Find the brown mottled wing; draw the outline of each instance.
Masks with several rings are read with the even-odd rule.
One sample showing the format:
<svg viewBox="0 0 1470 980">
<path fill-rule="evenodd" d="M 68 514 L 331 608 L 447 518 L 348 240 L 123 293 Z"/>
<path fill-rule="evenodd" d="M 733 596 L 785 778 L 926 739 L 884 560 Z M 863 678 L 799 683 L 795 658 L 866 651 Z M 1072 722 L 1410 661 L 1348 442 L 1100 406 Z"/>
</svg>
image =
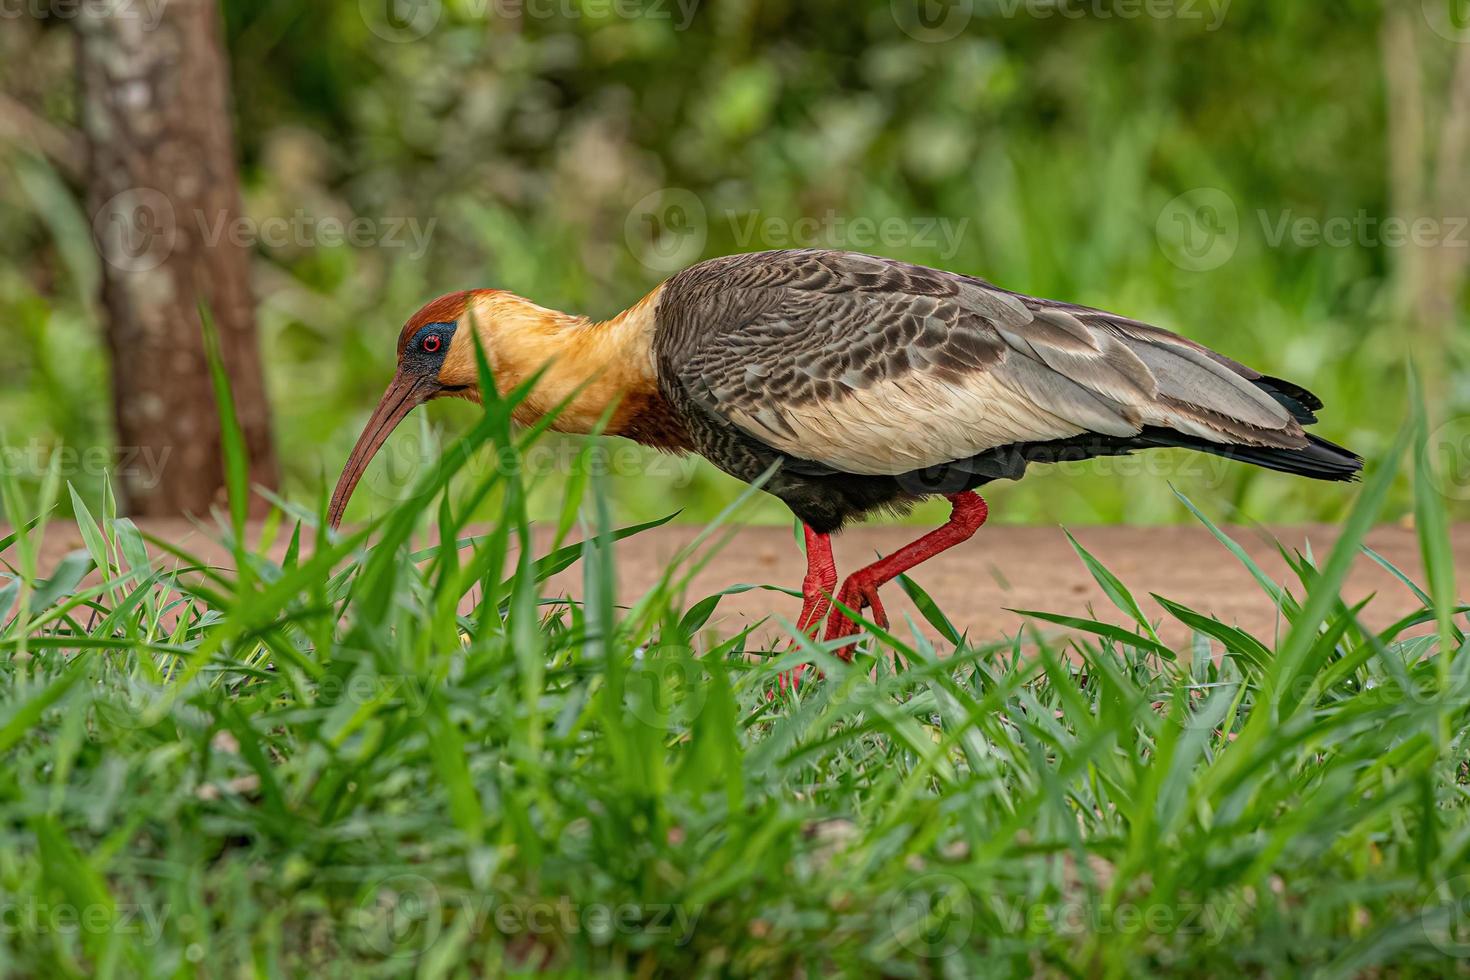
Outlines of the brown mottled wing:
<svg viewBox="0 0 1470 980">
<path fill-rule="evenodd" d="M 1221 443 L 1295 448 L 1307 444 L 1299 425 L 1271 395 L 1252 383 L 1260 375 L 1171 333 L 1107 313 L 1013 294 L 974 278 L 853 253 L 806 250 L 749 254 L 703 263 L 670 280 L 662 300 L 661 366 L 699 407 L 781 453 L 844 472 L 891 475 L 962 460 L 997 447 L 1070 438 L 1090 432 L 1127 438 L 1152 425 Z"/>
</svg>

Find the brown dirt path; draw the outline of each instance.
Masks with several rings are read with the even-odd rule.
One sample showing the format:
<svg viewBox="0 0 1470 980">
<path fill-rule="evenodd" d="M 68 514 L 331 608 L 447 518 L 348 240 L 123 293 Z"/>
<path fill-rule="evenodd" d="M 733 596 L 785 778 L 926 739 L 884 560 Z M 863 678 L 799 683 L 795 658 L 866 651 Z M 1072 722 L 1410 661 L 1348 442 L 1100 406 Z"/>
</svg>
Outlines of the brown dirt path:
<svg viewBox="0 0 1470 980">
<path fill-rule="evenodd" d="M 1071 549 L 1059 527 L 985 527 L 974 540 L 923 565 L 915 577 L 961 629 L 968 629 L 972 638 L 989 640 L 1015 634 L 1025 620 L 1006 608 L 1086 615 L 1090 606 L 1101 618 L 1123 622 Z M 1187 641 L 1187 629 L 1166 616 L 1149 595 L 1152 591 L 1246 629 L 1268 642 L 1278 628 L 1274 608 L 1247 571 L 1199 526 L 1143 528 L 1109 526 L 1074 529 L 1076 537 L 1132 590 L 1150 617 L 1162 618 L 1164 639 L 1176 643 Z M 752 527 L 741 529 L 694 578 L 688 593 L 693 600 L 743 582 L 797 587 L 805 567 L 788 528 Z M 686 525 L 660 528 L 616 545 L 620 601 L 631 602 L 650 589 L 678 551 L 693 540 L 701 528 Z M 1377 593 L 1363 615 L 1368 626 L 1382 627 L 1418 607 L 1411 593 L 1366 556 L 1357 559 L 1344 593 L 1352 601 Z M 768 616 L 796 617 L 799 601 L 760 589 L 724 598 L 710 624 L 726 635 Z M 834 551 L 842 574 L 909 541 L 923 529 L 900 526 L 854 528 L 837 537 Z M 1386 525 L 1369 534 L 1368 544 L 1417 580 L 1423 582 L 1414 530 Z M 213 560 L 224 561 L 226 554 L 188 521 L 143 521 L 143 528 Z M 1262 530 L 1233 527 L 1231 534 L 1278 581 L 1288 581 L 1288 569 Z M 1309 526 L 1270 529 L 1286 547 L 1304 548 L 1309 543 L 1319 561 L 1324 561 L 1337 533 L 1334 526 Z M 49 569 L 63 553 L 83 546 L 75 527 L 55 522 L 47 530 L 42 566 Z M 1452 530 L 1461 596 L 1470 592 L 1470 525 Z M 902 628 L 904 615 L 919 617 L 897 585 L 883 591 L 895 628 Z M 547 594 L 579 596 L 582 575 L 576 566 L 553 579 Z M 550 534 L 538 528 L 538 551 L 548 547 Z"/>
</svg>

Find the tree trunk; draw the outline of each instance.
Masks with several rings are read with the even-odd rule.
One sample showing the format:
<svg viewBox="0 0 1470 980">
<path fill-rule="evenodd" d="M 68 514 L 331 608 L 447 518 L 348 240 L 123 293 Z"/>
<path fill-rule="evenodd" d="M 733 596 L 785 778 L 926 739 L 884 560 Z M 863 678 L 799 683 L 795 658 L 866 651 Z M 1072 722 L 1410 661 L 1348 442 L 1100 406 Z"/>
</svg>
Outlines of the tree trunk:
<svg viewBox="0 0 1470 980">
<path fill-rule="evenodd" d="M 275 488 L 277 474 L 249 281 L 249 253 L 238 235 L 222 233 L 239 214 L 240 202 L 228 92 L 228 76 L 215 0 L 170 0 L 162 5 L 133 2 L 83 5 L 76 21 L 83 126 L 89 145 L 89 207 L 102 268 L 102 302 L 112 360 L 113 401 L 117 432 L 119 494 L 129 513 L 146 516 L 204 512 L 223 500 L 224 470 L 216 406 L 206 359 L 199 304 L 211 310 L 249 455 L 251 483 Z"/>
<path fill-rule="evenodd" d="M 1470 183 L 1466 160 L 1470 158 L 1470 43 L 1456 46 L 1444 106 L 1433 123 L 1425 123 L 1439 102 L 1425 98 L 1424 49 L 1415 41 L 1430 8 L 1394 3 L 1386 5 L 1381 44 L 1387 96 L 1387 154 L 1389 162 L 1389 187 L 1393 215 L 1411 229 L 1426 221 L 1431 232 L 1427 240 L 1420 240 L 1417 231 L 1402 246 L 1391 251 L 1396 290 L 1395 304 L 1428 349 L 1445 349 L 1457 321 L 1458 302 L 1470 273 L 1470 249 L 1466 248 L 1463 220 Z M 1432 404 L 1444 397 L 1449 381 L 1446 359 L 1426 357 L 1415 364 Z"/>
</svg>

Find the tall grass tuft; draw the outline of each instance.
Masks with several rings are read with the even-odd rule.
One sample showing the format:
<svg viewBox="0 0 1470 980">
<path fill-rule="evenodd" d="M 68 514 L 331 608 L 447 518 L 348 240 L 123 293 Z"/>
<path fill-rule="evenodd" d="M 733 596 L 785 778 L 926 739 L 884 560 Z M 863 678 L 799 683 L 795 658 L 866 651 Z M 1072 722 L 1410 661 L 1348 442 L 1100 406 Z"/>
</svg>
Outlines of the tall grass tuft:
<svg viewBox="0 0 1470 980">
<path fill-rule="evenodd" d="M 71 496 L 84 547 L 50 570 L 37 567 L 38 545 L 63 487 L 54 472 L 32 500 L 6 479 L 0 638 L 0 973 L 31 976 L 296 975 L 478 976 L 520 971 L 676 976 L 841 971 L 892 976 L 1453 973 L 1470 949 L 1464 906 L 1470 887 L 1465 606 L 1454 603 L 1443 511 L 1421 451 L 1413 455 L 1427 583 L 1393 569 L 1422 607 L 1385 630 L 1371 631 L 1338 591 L 1362 544 L 1405 449 L 1423 442 L 1422 412 L 1365 487 L 1326 561 L 1289 554 L 1294 581 L 1275 582 L 1202 513 L 1221 550 L 1198 560 L 1245 562 L 1288 625 L 1280 645 L 1155 595 L 1195 636 L 1187 650 L 1168 647 L 1128 587 L 1078 544 L 1077 554 L 1134 628 L 1035 611 L 1038 633 L 995 644 L 963 638 L 915 581 L 904 584 L 944 644 L 898 630 L 865 640 L 850 666 L 811 642 L 781 653 L 707 627 L 721 597 L 684 595 L 697 548 L 631 606 L 616 602 L 617 542 L 650 526 L 614 527 L 596 478 L 572 483 L 551 550 L 537 552 L 518 457 L 542 434 L 510 427 L 522 389 L 487 401 L 480 419 L 393 509 L 337 538 L 313 515 L 276 513 L 265 529 L 293 521 L 284 549 L 244 521 L 238 495 L 219 531 L 236 560 L 222 568 Z M 778 670 L 815 658 L 827 677 L 788 696 L 770 697 Z M 485 448 L 501 462 L 453 506 L 445 486 Z M 578 564 L 585 579 L 582 602 L 546 595 L 548 576 Z M 473 531 L 464 520 L 484 500 L 501 500 L 503 519 Z M 719 546 L 720 524 L 699 545 Z"/>
</svg>

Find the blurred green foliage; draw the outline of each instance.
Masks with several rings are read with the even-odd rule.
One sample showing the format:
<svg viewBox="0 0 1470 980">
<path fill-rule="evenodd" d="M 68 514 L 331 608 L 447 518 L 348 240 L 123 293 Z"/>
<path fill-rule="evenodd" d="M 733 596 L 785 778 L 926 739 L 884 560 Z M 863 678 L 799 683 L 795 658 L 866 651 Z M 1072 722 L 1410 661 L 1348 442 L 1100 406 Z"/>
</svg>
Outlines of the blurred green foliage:
<svg viewBox="0 0 1470 980">
<path fill-rule="evenodd" d="M 227 0 L 224 5 L 248 218 L 301 228 L 256 245 L 256 294 L 288 495 L 311 500 L 331 481 L 389 375 L 398 325 L 429 297 L 468 285 L 508 288 L 550 306 L 607 316 L 635 300 L 681 261 L 758 248 L 816 244 L 853 248 L 981 275 L 1007 287 L 1107 308 L 1176 329 L 1260 369 L 1305 383 L 1328 402 L 1320 432 L 1374 458 L 1403 419 L 1408 357 L 1415 355 L 1443 421 L 1463 416 L 1470 401 L 1463 287 L 1451 323 L 1415 321 L 1408 247 L 1385 242 L 1373 224 L 1395 213 L 1387 76 L 1399 71 L 1423 95 L 1428 134 L 1417 158 L 1431 159 L 1457 46 L 1408 3 L 1414 63 L 1384 54 L 1384 4 L 1178 2 L 1143 5 L 1013 0 L 429 0 L 392 6 L 389 0 Z M 12 354 L 0 366 L 0 409 L 10 444 L 107 444 L 106 363 L 93 296 L 89 219 L 58 172 L 13 144 L 0 143 L 0 336 Z M 998 520 L 1151 523 L 1185 518 L 1168 483 L 1267 521 L 1339 518 L 1351 496 L 1340 488 L 1169 455 L 1068 467 L 992 488 Z M 3 89 L 63 127 L 74 122 L 66 22 L 17 21 L 0 48 Z M 685 518 L 709 518 L 737 488 L 706 465 L 649 468 L 620 452 L 611 481 L 624 520 L 684 508 Z M 436 431 L 466 426 L 473 408 L 436 404 L 395 439 L 396 466 L 434 449 Z M 355 513 L 366 514 L 397 484 L 378 464 L 363 485 Z M 322 244 L 323 219 L 366 219 L 359 243 Z M 1317 242 L 1293 224 L 1360 217 L 1343 238 Z M 1220 232 L 1219 245 L 1199 258 L 1176 237 Z M 1453 214 L 1429 214 L 1453 238 Z M 788 519 L 771 500 L 759 515 Z"/>
</svg>

